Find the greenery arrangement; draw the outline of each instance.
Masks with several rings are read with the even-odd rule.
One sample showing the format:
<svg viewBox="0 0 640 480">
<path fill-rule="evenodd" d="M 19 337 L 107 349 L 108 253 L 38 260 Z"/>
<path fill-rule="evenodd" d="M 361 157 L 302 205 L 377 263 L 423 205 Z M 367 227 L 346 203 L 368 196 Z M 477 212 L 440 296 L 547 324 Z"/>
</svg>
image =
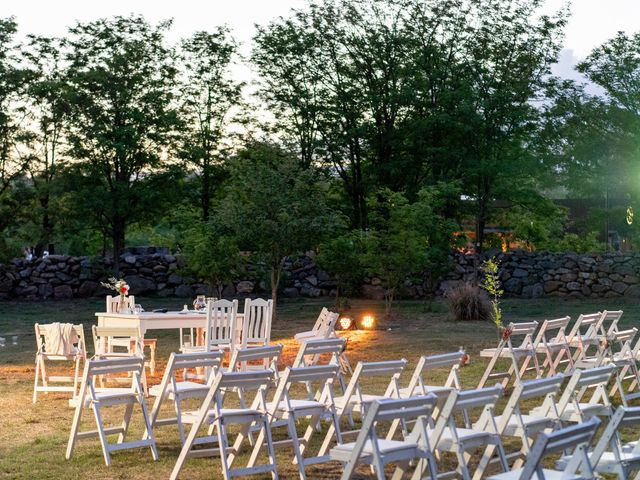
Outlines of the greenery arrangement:
<svg viewBox="0 0 640 480">
<path fill-rule="evenodd" d="M 491 306 L 491 317 L 494 323 L 499 330 L 504 328 L 502 317 L 502 311 L 500 305 L 500 299 L 504 293 L 499 276 L 500 261 L 490 258 L 482 264 L 481 270 L 484 274 L 481 284 L 482 288 L 489 294 Z"/>
</svg>

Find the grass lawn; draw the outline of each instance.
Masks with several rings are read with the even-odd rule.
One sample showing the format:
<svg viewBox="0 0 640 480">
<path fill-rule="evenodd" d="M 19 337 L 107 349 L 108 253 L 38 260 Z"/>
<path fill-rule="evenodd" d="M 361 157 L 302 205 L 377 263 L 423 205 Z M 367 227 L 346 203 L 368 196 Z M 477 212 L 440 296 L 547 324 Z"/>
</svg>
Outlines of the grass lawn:
<svg viewBox="0 0 640 480">
<path fill-rule="evenodd" d="M 35 340 L 33 330 L 33 323 L 66 322 L 83 323 L 90 353 L 93 347 L 90 335 L 90 325 L 95 323 L 94 313 L 104 308 L 103 299 L 41 302 L 0 302 L 0 336 L 7 337 L 7 346 L 0 348 L 0 478 L 31 478 L 46 479 L 95 477 L 119 479 L 168 478 L 179 452 L 179 438 L 175 427 L 161 427 L 155 432 L 160 459 L 153 463 L 148 448 L 113 453 L 111 468 L 105 468 L 98 439 L 80 440 L 72 460 L 66 461 L 64 457 L 73 411 L 67 405 L 68 396 L 60 394 L 40 394 L 36 406 L 31 403 L 34 373 Z M 445 307 L 439 303 L 433 303 L 430 313 L 423 302 L 398 302 L 394 320 L 379 321 L 375 331 L 348 331 L 348 355 L 353 367 L 360 360 L 379 360 L 405 358 L 410 362 L 401 380 L 405 386 L 420 355 L 454 351 L 463 345 L 471 356 L 471 365 L 461 370 L 463 386 L 471 388 L 476 386 L 487 362 L 476 355 L 481 348 L 495 346 L 497 339 L 496 329 L 489 323 L 473 322 L 461 323 L 448 320 Z M 634 301 L 622 299 L 578 300 L 543 299 L 533 300 L 513 300 L 504 300 L 505 322 L 514 321 L 540 320 L 568 315 L 575 319 L 580 314 L 604 309 L 625 311 L 621 328 L 636 326 L 640 312 L 640 306 Z M 278 317 L 273 326 L 272 339 L 285 345 L 281 368 L 290 364 L 298 346 L 291 340 L 295 333 L 311 328 L 321 307 L 330 304 L 329 300 L 299 300 L 279 303 Z M 158 338 L 159 363 L 155 377 L 149 377 L 150 384 L 159 383 L 169 354 L 178 344 L 178 331 L 154 331 L 146 335 Z M 189 459 L 180 477 L 190 479 L 221 478 L 219 461 L 210 459 Z M 292 453 L 289 448 L 278 449 L 278 465 L 281 478 L 297 478 L 297 468 L 291 464 Z M 307 468 L 309 478 L 340 478 L 340 464 L 331 463 Z M 373 312 L 378 319 L 383 309 L 382 303 L 359 300 L 352 302 L 352 316 L 358 318 L 363 312 Z M 180 309 L 185 300 L 180 299 L 139 298 L 144 307 Z M 142 433 L 139 412 L 135 410 L 130 439 Z M 93 417 L 87 413 L 82 424 L 83 429 L 94 428 Z M 115 411 L 106 417 L 119 422 L 119 410 L 110 408 Z M 18 345 L 10 344 L 13 335 L 19 336 Z M 275 438 L 285 438 L 284 432 L 275 431 Z M 361 468 L 362 478 L 366 478 L 369 470 Z M 314 437 L 317 445 L 324 436 L 320 434 Z M 242 455 L 238 465 L 242 465 L 248 455 Z M 371 385 L 373 391 L 385 386 Z M 455 463 L 447 458 L 450 467 Z"/>
</svg>

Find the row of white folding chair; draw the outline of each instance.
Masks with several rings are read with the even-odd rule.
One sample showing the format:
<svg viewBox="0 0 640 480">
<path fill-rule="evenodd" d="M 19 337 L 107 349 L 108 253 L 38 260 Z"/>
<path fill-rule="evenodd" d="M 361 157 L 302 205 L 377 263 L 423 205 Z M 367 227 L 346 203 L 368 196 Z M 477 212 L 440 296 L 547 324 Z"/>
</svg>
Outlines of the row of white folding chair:
<svg viewBox="0 0 640 480">
<path fill-rule="evenodd" d="M 542 378 L 548 367 L 548 374 L 552 376 L 559 372 L 559 368 L 566 364 L 565 372 L 571 373 L 574 368 L 587 368 L 592 366 L 605 355 L 601 345 L 604 339 L 618 331 L 618 323 L 623 311 L 603 311 L 596 314 L 582 315 L 578 318 L 569 334 L 565 334 L 570 321 L 569 316 L 551 320 L 545 320 L 538 330 L 538 322 L 511 323 L 505 330 L 497 348 L 483 349 L 479 356 L 491 359 L 477 387 L 482 388 L 489 380 L 502 379 L 502 384 L 505 388 L 513 377 L 520 382 L 527 371 L 535 370 L 535 378 Z M 501 358 L 511 361 L 508 371 L 494 372 Z M 516 337 L 522 337 L 521 343 L 515 347 L 513 343 Z M 589 350 L 594 345 L 597 351 L 594 355 L 589 356 Z M 544 355 L 541 366 L 538 357 L 539 353 Z M 582 331 L 586 326 L 586 331 Z"/>
</svg>

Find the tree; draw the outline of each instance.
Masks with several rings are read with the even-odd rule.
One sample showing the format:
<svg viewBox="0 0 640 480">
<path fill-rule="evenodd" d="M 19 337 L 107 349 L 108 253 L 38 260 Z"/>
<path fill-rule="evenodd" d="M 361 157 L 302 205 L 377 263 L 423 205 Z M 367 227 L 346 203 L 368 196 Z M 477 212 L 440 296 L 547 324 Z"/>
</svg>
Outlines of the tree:
<svg viewBox="0 0 640 480">
<path fill-rule="evenodd" d="M 55 180 L 60 169 L 60 154 L 63 147 L 63 135 L 66 127 L 70 108 L 67 98 L 67 88 L 63 44 L 62 39 L 36 36 L 29 36 L 29 48 L 24 51 L 24 56 L 29 61 L 30 77 L 26 91 L 29 116 L 32 125 L 30 142 L 31 152 L 28 170 L 33 184 L 39 206 L 38 215 L 40 222 L 40 230 L 36 245 L 36 255 L 40 255 L 53 240 L 55 208 L 51 205 Z"/>
<path fill-rule="evenodd" d="M 176 113 L 172 106 L 173 88 L 176 72 L 173 54 L 164 41 L 164 34 L 170 26 L 170 21 L 151 26 L 140 16 L 118 17 L 103 19 L 84 24 L 80 23 L 71 29 L 68 76 L 70 93 L 69 102 L 71 106 L 69 139 L 70 153 L 77 161 L 79 177 L 91 192 L 90 196 L 77 198 L 78 203 L 90 200 L 97 209 L 87 208 L 94 213 L 97 227 L 105 229 L 111 239 L 114 257 L 124 248 L 126 227 L 150 212 L 148 208 L 157 207 L 158 192 L 153 190 L 154 182 L 153 177 L 166 165 L 166 150 L 176 123 Z"/>
<path fill-rule="evenodd" d="M 315 171 L 301 167 L 294 157 L 277 146 L 265 143 L 252 143 L 240 152 L 231 164 L 231 176 L 228 192 L 218 209 L 217 221 L 235 235 L 241 249 L 253 252 L 264 260 L 270 272 L 271 292 L 275 311 L 279 283 L 285 257 L 316 246 L 329 235 L 338 223 L 338 218 L 327 206 L 324 192 Z"/>
<path fill-rule="evenodd" d="M 446 219 L 442 213 L 444 203 L 452 185 L 440 185 L 436 187 L 420 190 L 417 202 L 410 203 L 403 194 L 386 189 L 380 191 L 370 199 L 372 229 L 363 233 L 365 251 L 363 263 L 370 275 L 379 277 L 385 292 L 385 314 L 390 317 L 393 302 L 406 280 L 412 275 L 421 274 L 431 268 L 446 268 L 452 235 L 456 227 L 456 223 Z"/>
<path fill-rule="evenodd" d="M 339 306 L 341 295 L 347 297 L 356 293 L 363 276 L 362 258 L 363 252 L 363 243 L 359 231 L 350 231 L 342 235 L 333 237 L 322 243 L 318 249 L 318 254 L 315 258 L 316 265 L 331 274 L 336 282 L 336 302 Z"/>
<path fill-rule="evenodd" d="M 237 46 L 226 27 L 218 27 L 213 33 L 197 32 L 190 38 L 182 41 L 180 46 L 181 78 L 180 95 L 183 126 L 180 134 L 179 153 L 188 163 L 196 168 L 201 180 L 200 201 L 203 221 L 209 220 L 211 198 L 214 188 L 220 183 L 221 169 L 220 165 L 225 150 L 231 148 L 224 143 L 232 109 L 240 104 L 242 84 L 234 81 L 230 78 L 230 67 L 237 52 Z"/>
</svg>

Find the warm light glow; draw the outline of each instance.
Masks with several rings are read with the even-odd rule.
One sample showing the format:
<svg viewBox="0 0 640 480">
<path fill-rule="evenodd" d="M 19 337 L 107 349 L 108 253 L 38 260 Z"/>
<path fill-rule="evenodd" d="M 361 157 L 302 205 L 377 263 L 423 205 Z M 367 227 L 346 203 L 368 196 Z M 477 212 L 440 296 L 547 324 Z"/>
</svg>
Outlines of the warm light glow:
<svg viewBox="0 0 640 480">
<path fill-rule="evenodd" d="M 365 315 L 362 319 L 362 327 L 365 329 L 372 329 L 375 323 L 375 317 L 371 315 Z"/>
<path fill-rule="evenodd" d="M 339 323 L 342 330 L 348 330 L 352 328 L 353 320 L 349 317 L 342 317 L 339 319 Z"/>
</svg>

